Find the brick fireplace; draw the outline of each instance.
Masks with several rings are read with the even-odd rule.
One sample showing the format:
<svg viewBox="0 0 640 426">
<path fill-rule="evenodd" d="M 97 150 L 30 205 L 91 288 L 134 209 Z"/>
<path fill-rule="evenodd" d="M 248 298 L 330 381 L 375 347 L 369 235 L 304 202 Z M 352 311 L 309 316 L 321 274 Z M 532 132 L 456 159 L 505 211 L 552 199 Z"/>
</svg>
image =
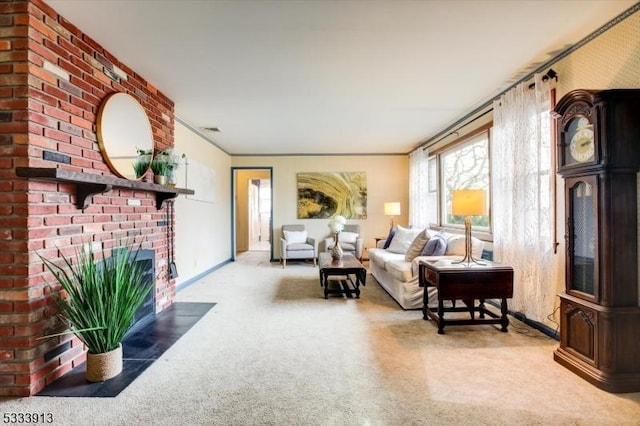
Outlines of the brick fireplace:
<svg viewBox="0 0 640 426">
<path fill-rule="evenodd" d="M 35 252 L 55 261 L 63 254 L 73 256 L 78 245 L 91 243 L 108 256 L 119 240 L 133 241 L 155 252 L 156 283 L 155 308 L 158 313 L 175 302 L 175 282 L 168 275 L 168 223 L 174 223 L 167 207 L 157 208 L 155 193 L 137 188 L 115 189 L 88 198 L 88 206 L 83 209 L 76 207 L 76 188 L 74 183 L 23 178 L 16 175 L 16 167 L 37 167 L 58 168 L 85 173 L 113 176 L 102 156 L 96 139 L 96 116 L 102 100 L 112 92 L 130 93 L 143 105 L 150 120 L 156 149 L 172 148 L 174 141 L 174 103 L 142 77 L 40 0 L 0 2 L 0 396 L 31 396 L 85 360 L 85 351 L 79 340 L 70 336 L 45 339 L 37 339 L 56 327 L 53 302 L 46 284 L 51 279 Z"/>
</svg>

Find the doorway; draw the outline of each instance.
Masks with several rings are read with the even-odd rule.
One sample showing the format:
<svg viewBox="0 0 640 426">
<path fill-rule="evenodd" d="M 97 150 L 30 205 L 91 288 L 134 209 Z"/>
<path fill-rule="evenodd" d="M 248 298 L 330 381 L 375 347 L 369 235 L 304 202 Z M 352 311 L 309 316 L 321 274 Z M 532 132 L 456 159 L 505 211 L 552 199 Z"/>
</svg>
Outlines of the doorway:
<svg viewBox="0 0 640 426">
<path fill-rule="evenodd" d="M 270 255 L 270 260 L 273 260 L 272 221 L 273 210 L 272 199 L 272 167 L 232 167 L 233 209 L 233 232 L 232 236 L 234 261 L 237 254 L 252 251 L 268 251 Z"/>
<path fill-rule="evenodd" d="M 249 186 L 249 200 L 248 204 L 249 226 L 249 251 L 268 251 L 271 247 L 271 232 L 270 228 L 271 218 L 271 190 L 270 179 L 252 179 L 248 182 Z"/>
</svg>

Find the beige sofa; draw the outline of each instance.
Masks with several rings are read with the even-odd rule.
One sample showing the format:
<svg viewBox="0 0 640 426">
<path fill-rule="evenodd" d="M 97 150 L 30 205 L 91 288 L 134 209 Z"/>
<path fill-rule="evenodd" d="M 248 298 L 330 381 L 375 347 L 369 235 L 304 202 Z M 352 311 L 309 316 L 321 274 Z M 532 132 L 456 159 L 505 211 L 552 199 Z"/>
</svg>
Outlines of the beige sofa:
<svg viewBox="0 0 640 426">
<path fill-rule="evenodd" d="M 410 261 L 405 261 L 406 253 L 395 253 L 383 248 L 386 240 L 379 241 L 376 248 L 369 249 L 369 272 L 401 307 L 405 309 L 421 309 L 423 305 L 423 292 L 424 288 L 419 286 L 418 267 L 421 260 L 462 259 L 465 253 L 465 244 L 464 235 L 444 233 L 447 245 L 444 255 L 440 256 L 418 256 Z M 473 257 L 477 259 L 481 258 L 484 246 L 484 242 L 474 237 L 472 237 L 472 249 Z M 437 305 L 437 292 L 435 288 L 429 287 L 429 305 Z M 430 237 L 435 235 L 437 231 L 431 230 L 425 230 Z"/>
</svg>

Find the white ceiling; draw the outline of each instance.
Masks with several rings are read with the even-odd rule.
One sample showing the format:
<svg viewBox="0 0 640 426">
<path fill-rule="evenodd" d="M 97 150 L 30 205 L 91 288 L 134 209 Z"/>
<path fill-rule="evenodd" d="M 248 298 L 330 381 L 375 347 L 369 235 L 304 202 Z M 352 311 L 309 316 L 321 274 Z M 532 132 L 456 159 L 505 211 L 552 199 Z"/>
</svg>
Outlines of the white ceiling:
<svg viewBox="0 0 640 426">
<path fill-rule="evenodd" d="M 50 6 L 172 99 L 177 117 L 195 129 L 218 126 L 222 132 L 204 134 L 229 154 L 291 154 L 406 153 L 456 120 L 491 99 L 569 46 L 573 45 L 636 3 L 636 0 L 409 0 L 173 0 L 45 0 Z"/>
</svg>

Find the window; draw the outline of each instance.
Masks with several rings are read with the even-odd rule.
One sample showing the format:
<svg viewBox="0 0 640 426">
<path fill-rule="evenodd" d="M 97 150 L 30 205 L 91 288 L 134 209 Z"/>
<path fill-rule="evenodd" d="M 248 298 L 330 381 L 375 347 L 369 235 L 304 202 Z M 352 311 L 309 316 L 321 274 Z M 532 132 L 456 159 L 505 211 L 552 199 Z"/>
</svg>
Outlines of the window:
<svg viewBox="0 0 640 426">
<path fill-rule="evenodd" d="M 260 179 L 259 184 L 259 209 L 260 213 L 265 214 L 269 214 L 271 211 L 271 194 L 270 179 Z"/>
<path fill-rule="evenodd" d="M 472 216 L 472 222 L 474 229 L 488 232 L 490 228 L 490 214 L 489 210 L 490 190 L 489 132 L 487 128 L 480 132 L 438 153 L 441 178 L 440 193 L 440 220 L 442 226 L 459 227 L 464 227 L 464 217 L 451 215 L 451 195 L 453 190 L 464 189 L 484 189 L 487 197 L 485 204 L 487 208 L 487 214 L 483 216 Z"/>
</svg>

